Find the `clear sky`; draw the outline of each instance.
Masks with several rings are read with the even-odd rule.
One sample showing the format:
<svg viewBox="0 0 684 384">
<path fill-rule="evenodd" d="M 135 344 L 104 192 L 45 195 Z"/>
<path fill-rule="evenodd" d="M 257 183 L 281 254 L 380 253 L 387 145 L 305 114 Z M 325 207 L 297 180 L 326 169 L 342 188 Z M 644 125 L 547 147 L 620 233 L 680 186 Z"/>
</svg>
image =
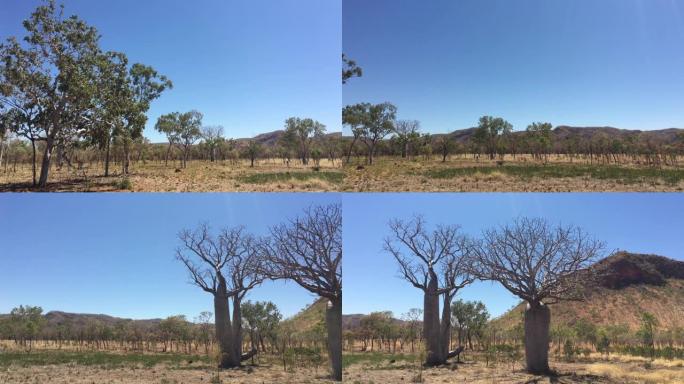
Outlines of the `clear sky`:
<svg viewBox="0 0 684 384">
<path fill-rule="evenodd" d="M 623 250 L 632 252 L 657 254 L 684 261 L 684 240 L 682 236 L 684 217 L 680 212 L 684 202 L 684 194 L 608 193 L 536 194 L 490 193 L 467 194 L 432 193 L 364 194 L 343 194 L 344 252 L 343 260 L 344 286 L 343 313 L 368 313 L 372 311 L 392 310 L 397 317 L 411 308 L 422 308 L 422 292 L 401 278 L 394 258 L 382 250 L 383 240 L 389 233 L 387 223 L 391 218 L 410 219 L 414 213 L 423 214 L 429 225 L 442 224 L 460 224 L 465 235 L 477 236 L 485 229 L 509 222 L 518 216 L 543 217 L 553 224 L 562 223 L 580 226 L 590 234 L 606 243 L 606 251 Z M 493 316 L 500 315 L 519 301 L 498 284 L 487 282 L 476 282 L 460 291 L 457 298 L 482 301 Z"/>
<path fill-rule="evenodd" d="M 231 194 L 104 194 L 0 194 L 0 313 L 6 313 L 20 304 L 39 305 L 46 311 L 55 310 L 84 313 L 100 313 L 131 318 L 155 318 L 184 313 L 190 320 L 204 310 L 213 311 L 213 297 L 190 283 L 184 266 L 174 258 L 178 244 L 177 233 L 184 228 L 193 229 L 204 221 L 217 228 L 242 224 L 253 234 L 265 234 L 269 227 L 301 213 L 303 209 L 313 204 L 340 203 L 340 194 L 235 193 Z M 273 301 L 285 316 L 291 316 L 315 300 L 315 296 L 297 285 L 278 281 L 266 283 L 253 289 L 246 299 Z"/>
<path fill-rule="evenodd" d="M 518 131 L 535 121 L 548 121 L 555 125 L 596 126 L 607 125 L 630 129 L 657 129 L 684 126 L 684 3 L 677 0 L 583 0 L 561 1 L 537 0 L 427 0 L 343 0 L 343 51 L 363 68 L 363 77 L 350 80 L 343 88 L 343 104 L 390 101 L 398 107 L 398 118 L 421 120 L 424 131 L 443 132 L 475 126 L 480 115 L 504 116 Z"/>
<path fill-rule="evenodd" d="M 102 48 L 126 53 L 131 63 L 140 62 L 152 66 L 173 81 L 174 89 L 166 92 L 152 105 L 145 134 L 154 142 L 166 141 L 153 128 L 158 116 L 169 112 L 196 109 L 204 113 L 204 123 L 208 125 L 223 125 L 227 137 L 246 137 L 283 128 L 285 119 L 292 116 L 313 118 L 326 125 L 329 131 L 340 131 L 341 85 L 340 76 L 341 28 L 341 0 L 207 0 L 197 1 L 175 0 L 122 0 L 110 1 L 64 0 L 67 15 L 77 14 L 100 31 Z M 0 38 L 25 35 L 21 23 L 41 1 L 35 0 L 3 0 L 0 9 Z"/>
</svg>

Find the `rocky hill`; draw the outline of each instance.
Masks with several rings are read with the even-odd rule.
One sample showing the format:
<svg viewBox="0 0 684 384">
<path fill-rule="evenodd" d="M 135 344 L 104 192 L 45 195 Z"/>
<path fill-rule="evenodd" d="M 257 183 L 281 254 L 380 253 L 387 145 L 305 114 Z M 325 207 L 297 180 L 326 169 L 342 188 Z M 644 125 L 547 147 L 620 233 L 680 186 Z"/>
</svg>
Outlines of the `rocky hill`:
<svg viewBox="0 0 684 384">
<path fill-rule="evenodd" d="M 593 267 L 601 274 L 595 285 L 587 286 L 587 300 L 580 302 L 561 302 L 550 306 L 553 324 L 573 325 L 582 318 L 598 325 L 622 324 L 635 331 L 639 326 L 641 314 L 647 312 L 654 314 L 663 328 L 684 327 L 684 262 L 670 259 L 662 256 L 619 252 L 599 262 Z M 521 303 L 497 319 L 492 321 L 505 329 L 513 328 L 520 323 L 525 304 Z"/>
</svg>

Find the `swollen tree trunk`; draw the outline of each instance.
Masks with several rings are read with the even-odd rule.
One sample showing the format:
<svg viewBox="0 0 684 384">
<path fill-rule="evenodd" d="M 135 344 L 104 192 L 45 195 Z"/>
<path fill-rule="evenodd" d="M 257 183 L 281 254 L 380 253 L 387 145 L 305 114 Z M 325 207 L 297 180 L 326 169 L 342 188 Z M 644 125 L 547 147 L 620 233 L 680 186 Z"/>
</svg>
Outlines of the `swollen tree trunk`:
<svg viewBox="0 0 684 384">
<path fill-rule="evenodd" d="M 440 336 L 442 345 L 441 354 L 443 360 L 442 363 L 446 363 L 447 357 L 449 353 L 449 350 L 451 338 L 451 310 L 450 305 L 453 295 L 449 292 L 445 292 L 443 297 L 442 320 L 441 318 Z"/>
<path fill-rule="evenodd" d="M 215 328 L 216 332 L 216 337 L 220 352 L 219 367 L 224 368 L 230 368 L 235 366 L 234 361 L 232 347 L 232 332 L 230 324 L 229 316 L 228 298 L 226 292 L 225 282 L 214 295 Z"/>
<path fill-rule="evenodd" d="M 242 360 L 242 347 L 241 308 L 240 309 L 241 301 L 238 294 L 233 297 L 233 313 L 232 330 L 233 332 L 232 343 L 234 362 L 233 360 L 234 366 L 240 366 Z"/>
<path fill-rule="evenodd" d="M 442 353 L 442 346 L 440 340 L 439 298 L 437 291 L 438 282 L 437 277 L 433 271 L 430 271 L 430 280 L 424 294 L 423 330 L 426 347 L 426 355 L 425 366 L 436 366 L 442 364 L 443 360 Z"/>
<path fill-rule="evenodd" d="M 524 322 L 524 337 L 527 372 L 535 374 L 547 374 L 549 370 L 548 359 L 549 337 L 550 311 L 548 307 L 542 303 L 528 304 L 525 311 Z"/>
<path fill-rule="evenodd" d="M 329 301 L 326 311 L 327 340 L 329 357 L 331 361 L 332 375 L 332 379 L 338 381 L 342 381 L 342 299 L 336 299 Z"/>
</svg>

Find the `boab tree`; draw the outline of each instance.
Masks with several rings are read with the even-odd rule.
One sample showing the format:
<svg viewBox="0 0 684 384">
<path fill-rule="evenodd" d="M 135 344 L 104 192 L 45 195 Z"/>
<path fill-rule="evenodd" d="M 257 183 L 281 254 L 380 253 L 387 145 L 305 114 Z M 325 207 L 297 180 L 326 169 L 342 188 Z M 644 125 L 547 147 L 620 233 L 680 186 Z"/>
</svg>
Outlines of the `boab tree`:
<svg viewBox="0 0 684 384">
<path fill-rule="evenodd" d="M 295 218 L 286 223 L 271 228 L 271 238 L 263 243 L 263 251 L 267 258 L 268 275 L 275 279 L 290 279 L 309 291 L 329 300 L 326 312 L 327 342 L 332 369 L 332 377 L 339 382 L 342 378 L 342 331 L 341 326 L 342 304 L 342 227 L 341 204 L 309 207 L 302 216 Z"/>
<path fill-rule="evenodd" d="M 426 228 L 426 223 L 422 216 L 417 216 L 408 221 L 392 220 L 389 224 L 391 236 L 385 239 L 384 249 L 396 259 L 402 276 L 415 287 L 423 291 L 424 297 L 423 320 L 423 335 L 426 345 L 426 366 L 434 366 L 443 364 L 456 353 L 448 351 L 451 328 L 451 302 L 457 291 L 473 281 L 470 272 L 472 265 L 468 240 L 460 234 L 458 226 L 439 225 L 430 233 Z M 443 300 L 441 321 L 439 311 L 439 301 L 441 295 Z"/>
<path fill-rule="evenodd" d="M 227 368 L 239 366 L 241 362 L 253 356 L 256 351 L 252 349 L 249 353 L 242 354 L 242 324 L 241 303 L 247 292 L 262 282 L 263 278 L 260 269 L 261 261 L 256 238 L 245 233 L 242 227 L 223 229 L 217 237 L 212 236 L 208 225 L 201 225 L 196 231 L 183 230 L 178 236 L 183 245 L 177 249 L 176 258 L 186 266 L 191 278 L 191 282 L 214 296 L 214 306 L 216 337 L 220 350 L 220 367 Z M 233 314 L 231 321 L 229 300 L 232 302 Z"/>
<path fill-rule="evenodd" d="M 582 288 L 591 276 L 587 268 L 602 252 L 604 247 L 603 243 L 590 237 L 578 227 L 559 225 L 553 228 L 546 220 L 535 218 L 519 218 L 511 224 L 485 231 L 481 240 L 473 248 L 478 263 L 477 272 L 479 278 L 496 281 L 503 285 L 506 289 L 527 303 L 524 318 L 524 339 L 527 371 L 531 373 L 545 373 L 549 372 L 548 359 L 550 312 L 548 305 L 563 300 L 582 300 Z"/>
</svg>

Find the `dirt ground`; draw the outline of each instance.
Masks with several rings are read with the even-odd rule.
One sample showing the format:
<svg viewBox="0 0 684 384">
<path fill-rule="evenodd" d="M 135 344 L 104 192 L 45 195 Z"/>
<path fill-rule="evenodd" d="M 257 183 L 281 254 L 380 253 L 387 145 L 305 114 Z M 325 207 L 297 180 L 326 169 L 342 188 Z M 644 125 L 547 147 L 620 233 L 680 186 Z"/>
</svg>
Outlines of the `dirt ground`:
<svg viewBox="0 0 684 384">
<path fill-rule="evenodd" d="M 370 192 L 506 192 L 670 192 L 684 190 L 684 180 L 673 184 L 656 177 L 636 180 L 613 179 L 609 178 L 601 179 L 586 175 L 578 177 L 522 177 L 509 175 L 502 171 L 485 172 L 481 173 L 475 172 L 467 175 L 441 178 L 429 176 L 433 173 L 447 170 L 478 167 L 497 167 L 497 161 L 483 160 L 475 161 L 472 157 L 462 158 L 452 157 L 444 163 L 436 157 L 431 160 L 419 159 L 408 160 L 395 157 L 378 157 L 371 166 L 365 165 L 364 159 L 357 159 L 345 167 L 345 178 L 341 191 Z M 508 155 L 502 165 L 506 167 L 539 165 L 540 164 L 524 157 L 513 158 Z M 577 166 L 589 166 L 585 163 L 570 163 L 566 159 L 552 158 L 548 164 L 565 167 L 568 171 Z M 638 170 L 651 170 L 636 164 L 623 167 Z"/>
<path fill-rule="evenodd" d="M 552 361 L 550 365 L 555 374 L 551 376 L 537 376 L 524 373 L 522 364 L 500 363 L 494 365 L 479 361 L 471 361 L 463 363 L 452 363 L 447 366 L 421 370 L 417 364 L 400 362 L 377 365 L 355 364 L 346 368 L 344 372 L 344 383 L 360 384 L 399 383 L 473 383 L 477 384 L 494 383 L 566 383 L 608 383 L 612 384 L 663 383 L 680 384 L 684 383 L 684 362 L 657 361 L 647 364 L 644 359 L 615 357 L 611 359 L 587 359 L 581 362 L 568 362 Z"/>
<path fill-rule="evenodd" d="M 221 371 L 218 377 L 216 371 L 208 368 L 194 368 L 189 366 L 177 368 L 173 368 L 163 365 L 158 365 L 151 368 L 136 368 L 132 367 L 107 369 L 95 366 L 71 365 L 49 365 L 45 366 L 32 366 L 28 367 L 10 366 L 0 371 L 0 383 L 7 384 L 23 383 L 48 384 L 118 384 L 169 384 L 222 383 L 226 384 L 301 383 L 333 383 L 325 377 L 324 369 L 319 369 L 317 373 L 312 369 L 299 368 L 294 372 L 285 372 L 281 366 L 262 366 L 253 368 L 249 367 L 238 369 Z"/>
<path fill-rule="evenodd" d="M 342 178 L 340 165 L 337 161 L 333 164 L 327 160 L 321 160 L 319 171 L 314 171 L 313 167 L 293 163 L 288 167 L 279 160 L 262 160 L 252 168 L 247 160 L 236 164 L 225 162 L 190 161 L 186 169 L 179 169 L 177 163 L 167 165 L 157 162 L 137 163 L 131 166 L 128 185 L 122 184 L 123 178 L 120 174 L 120 166 L 115 164 L 109 167 L 113 176 L 103 177 L 104 172 L 101 164 L 94 164 L 90 167 L 85 166 L 80 170 L 64 166 L 61 170 L 55 167 L 51 169 L 47 191 L 72 192 L 116 192 L 254 192 L 272 191 L 295 192 L 307 191 L 314 192 L 334 191 L 338 189 Z M 31 191 L 31 171 L 30 164 L 18 165 L 15 173 L 11 168 L 7 172 L 0 170 L 0 191 Z M 261 180 L 249 180 L 255 176 L 261 176 Z M 299 177 L 289 177 L 288 173 Z"/>
</svg>

